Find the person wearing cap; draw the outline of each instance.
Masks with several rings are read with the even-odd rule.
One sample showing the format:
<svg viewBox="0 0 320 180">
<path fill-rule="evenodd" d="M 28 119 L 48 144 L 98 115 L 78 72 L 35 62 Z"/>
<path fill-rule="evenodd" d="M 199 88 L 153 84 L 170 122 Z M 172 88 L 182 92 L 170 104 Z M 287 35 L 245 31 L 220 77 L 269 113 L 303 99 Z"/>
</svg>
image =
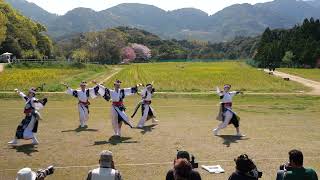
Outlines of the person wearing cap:
<svg viewBox="0 0 320 180">
<path fill-rule="evenodd" d="M 239 91 L 234 91 L 230 92 L 231 86 L 232 85 L 227 84 L 225 85 L 224 86 L 224 91 L 220 91 L 219 87 L 218 86 L 216 90 L 218 95 L 220 96 L 221 101 L 220 105 L 221 103 L 219 114 L 217 118 L 217 120 L 222 121 L 218 126 L 218 127 L 213 130 L 214 135 L 218 135 L 220 130 L 226 128 L 229 124 L 233 124 L 236 129 L 236 136 L 243 137 L 241 136 L 245 136 L 240 133 L 239 122 L 240 118 L 237 115 L 232 109 L 232 98 L 236 95 L 242 93 Z"/>
<path fill-rule="evenodd" d="M 262 177 L 262 172 L 259 172 L 255 164 L 252 159 L 251 159 L 247 156 L 249 155 L 243 154 L 234 159 L 236 165 L 235 169 L 237 170 L 231 174 L 228 179 L 229 180 L 257 180 Z"/>
<path fill-rule="evenodd" d="M 37 174 L 29 168 L 22 168 L 24 169 L 20 169 L 17 174 L 16 180 L 36 180 L 37 178 Z"/>
<path fill-rule="evenodd" d="M 84 81 L 80 83 L 80 88 L 79 90 L 75 90 L 71 88 L 67 85 L 64 85 L 67 87 L 67 91 L 66 93 L 71 95 L 78 99 L 78 105 L 79 119 L 80 123 L 79 128 L 87 128 L 87 122 L 89 119 L 89 104 L 90 106 L 89 98 L 91 97 L 92 99 L 98 97 L 96 96 L 97 90 L 98 89 L 92 88 L 88 88 L 87 90 L 87 82 Z"/>
<path fill-rule="evenodd" d="M 47 98 L 46 98 L 39 100 L 35 98 L 36 92 L 36 88 L 30 88 L 28 94 L 26 95 L 22 92 L 17 89 L 14 90 L 22 97 L 25 102 L 24 112 L 25 116 L 25 117 L 18 126 L 16 132 L 14 139 L 12 141 L 8 142 L 8 144 L 13 145 L 17 145 L 18 143 L 18 139 L 23 139 L 27 140 L 32 139 L 32 144 L 36 145 L 40 143 L 39 142 L 36 137 L 36 135 L 38 128 L 38 122 L 41 118 L 39 111 L 39 110 L 43 109 L 47 102 Z"/>
<path fill-rule="evenodd" d="M 154 118 L 156 118 L 154 109 L 151 106 L 151 104 L 152 96 L 155 91 L 152 84 L 147 84 L 145 88 L 141 91 L 142 100 L 137 107 L 135 111 L 136 112 L 139 108 L 140 103 L 141 104 L 142 114 L 142 116 L 137 126 L 139 128 L 143 128 L 146 121 L 150 120 L 151 118 L 153 123 L 157 123 L 158 121 Z M 135 114 L 135 113 L 131 116 L 133 118 Z"/>
<path fill-rule="evenodd" d="M 190 156 L 188 152 L 186 151 L 179 151 L 177 154 L 176 158 L 174 161 L 174 168 L 168 171 L 166 176 L 166 180 L 175 180 L 181 178 L 182 178 L 186 180 L 201 180 L 201 177 L 198 171 L 193 170 L 192 166 L 190 162 Z"/>
<path fill-rule="evenodd" d="M 115 169 L 114 164 L 112 152 L 105 150 L 100 153 L 100 157 L 99 162 L 100 167 L 92 170 L 88 172 L 87 180 L 122 180 L 121 175 L 119 171 Z"/>
<path fill-rule="evenodd" d="M 111 112 L 112 124 L 114 131 L 114 135 L 117 136 L 121 137 L 121 131 L 122 123 L 124 123 L 132 128 L 133 126 L 125 112 L 125 107 L 123 101 L 126 96 L 128 96 L 136 94 L 138 90 L 137 86 L 129 88 L 121 88 L 121 83 L 123 83 L 119 80 L 114 81 L 114 89 L 109 89 L 100 84 L 96 83 L 99 89 L 98 91 L 101 96 L 107 101 L 112 101 Z"/>
</svg>

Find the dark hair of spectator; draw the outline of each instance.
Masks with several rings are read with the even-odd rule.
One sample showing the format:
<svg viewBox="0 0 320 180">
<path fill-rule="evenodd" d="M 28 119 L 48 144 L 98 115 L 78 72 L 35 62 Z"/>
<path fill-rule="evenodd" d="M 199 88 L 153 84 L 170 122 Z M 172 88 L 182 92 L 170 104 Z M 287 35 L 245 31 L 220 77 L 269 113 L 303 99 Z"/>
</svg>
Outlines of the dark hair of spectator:
<svg viewBox="0 0 320 180">
<path fill-rule="evenodd" d="M 302 166 L 303 164 L 303 155 L 301 151 L 297 150 L 291 150 L 289 153 L 289 158 L 290 162 L 292 162 L 299 166 Z"/>
<path fill-rule="evenodd" d="M 188 160 L 189 162 L 190 160 L 190 156 L 188 152 L 186 151 L 178 151 L 177 155 L 177 159 L 182 159 L 180 158 L 184 159 L 183 158 Z"/>
<path fill-rule="evenodd" d="M 234 160 L 236 164 L 236 169 L 241 172 L 246 173 L 251 171 L 256 168 L 256 167 L 252 160 L 250 159 L 249 159 L 248 155 L 244 154 L 241 155 L 237 158 Z"/>
<path fill-rule="evenodd" d="M 175 180 L 185 180 L 189 178 L 191 174 L 192 170 L 192 166 L 190 162 L 188 160 L 184 159 L 178 159 L 175 161 L 174 170 L 174 174 Z"/>
</svg>

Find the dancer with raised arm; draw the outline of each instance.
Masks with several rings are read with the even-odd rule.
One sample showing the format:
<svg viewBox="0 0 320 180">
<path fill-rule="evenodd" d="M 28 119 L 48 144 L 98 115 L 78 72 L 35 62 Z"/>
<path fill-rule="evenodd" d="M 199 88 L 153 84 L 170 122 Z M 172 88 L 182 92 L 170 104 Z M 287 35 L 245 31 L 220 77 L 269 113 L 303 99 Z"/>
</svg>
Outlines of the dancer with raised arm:
<svg viewBox="0 0 320 180">
<path fill-rule="evenodd" d="M 159 121 L 154 118 L 156 118 L 154 109 L 151 106 L 152 96 L 155 91 L 152 84 L 147 84 L 145 88 L 143 89 L 141 93 L 142 101 L 137 105 L 134 113 L 131 117 L 133 118 L 141 105 L 142 112 L 142 116 L 137 126 L 139 128 L 143 128 L 145 124 L 145 122 L 151 119 L 152 119 L 152 123 L 156 123 Z"/>
<path fill-rule="evenodd" d="M 17 145 L 18 143 L 18 139 L 22 139 L 27 140 L 32 139 L 32 144 L 35 145 L 39 144 L 39 142 L 36 136 L 36 134 L 38 130 L 38 123 L 41 118 L 39 111 L 39 110 L 43 109 L 47 102 L 47 98 L 46 98 L 39 100 L 35 98 L 36 92 L 36 88 L 30 88 L 30 89 L 27 95 L 17 89 L 14 90 L 22 97 L 25 102 L 24 112 L 25 116 L 25 117 L 19 125 L 18 125 L 14 139 L 12 141 L 8 142 L 8 144 L 13 145 Z"/>
<path fill-rule="evenodd" d="M 112 124 L 114 131 L 114 135 L 117 136 L 121 137 L 121 131 L 122 123 L 126 124 L 132 128 L 133 126 L 125 112 L 125 107 L 123 101 L 126 96 L 128 96 L 136 94 L 138 90 L 137 86 L 129 88 L 121 88 L 121 83 L 123 83 L 119 80 L 114 81 L 114 89 L 109 89 L 100 84 L 97 84 L 97 87 L 99 87 L 99 94 L 107 101 L 112 101 L 111 110 L 111 114 Z"/>
<path fill-rule="evenodd" d="M 239 91 L 234 91 L 230 92 L 231 86 L 232 85 L 227 84 L 225 85 L 224 86 L 224 90 L 222 91 L 221 92 L 218 86 L 216 90 L 218 92 L 217 93 L 220 97 L 221 102 L 220 103 L 220 110 L 218 115 L 217 120 L 222 121 L 218 126 L 217 128 L 213 130 L 214 135 L 218 135 L 220 130 L 226 128 L 229 124 L 233 124 L 237 131 L 236 136 L 242 137 L 245 136 L 240 133 L 239 122 L 240 118 L 232 109 L 232 98 L 236 95 L 242 93 Z"/>
<path fill-rule="evenodd" d="M 79 119 L 80 123 L 79 128 L 88 128 L 87 121 L 88 123 L 89 117 L 89 104 L 90 106 L 89 98 L 91 97 L 92 99 L 97 97 L 98 90 L 97 86 L 96 88 L 88 88 L 87 90 L 87 82 L 84 81 L 80 83 L 80 88 L 79 90 L 75 90 L 71 88 L 66 84 L 64 84 L 67 88 L 67 89 L 66 93 L 73 96 L 79 100 L 78 103 Z"/>
</svg>

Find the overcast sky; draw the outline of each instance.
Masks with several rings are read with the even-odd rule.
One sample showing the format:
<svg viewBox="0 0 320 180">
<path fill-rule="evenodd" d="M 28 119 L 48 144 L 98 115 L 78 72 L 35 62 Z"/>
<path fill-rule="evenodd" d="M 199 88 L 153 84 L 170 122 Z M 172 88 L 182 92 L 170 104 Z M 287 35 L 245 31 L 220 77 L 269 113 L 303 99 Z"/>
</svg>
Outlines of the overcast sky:
<svg viewBox="0 0 320 180">
<path fill-rule="evenodd" d="M 106 9 L 113 6 L 123 3 L 138 3 L 149 4 L 154 5 L 161 8 L 165 10 L 172 10 L 181 8 L 192 7 L 200 9 L 206 12 L 210 15 L 230 5 L 240 3 L 246 3 L 255 4 L 255 3 L 271 1 L 272 0 L 27 0 L 27 1 L 36 3 L 39 6 L 50 12 L 62 15 L 68 11 L 77 7 L 85 7 L 93 9 L 97 11 Z"/>
</svg>

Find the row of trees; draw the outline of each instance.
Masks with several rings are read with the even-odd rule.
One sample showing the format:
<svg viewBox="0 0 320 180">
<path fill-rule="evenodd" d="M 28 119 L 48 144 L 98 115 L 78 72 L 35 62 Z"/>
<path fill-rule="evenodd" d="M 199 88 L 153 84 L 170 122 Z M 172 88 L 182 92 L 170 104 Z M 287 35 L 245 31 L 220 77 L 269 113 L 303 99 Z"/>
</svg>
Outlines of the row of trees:
<svg viewBox="0 0 320 180">
<path fill-rule="evenodd" d="M 148 61 L 151 57 L 151 51 L 148 47 L 141 44 L 128 42 L 127 35 L 118 29 L 114 28 L 98 32 L 92 32 L 81 34 L 72 38 L 68 40 L 63 40 L 59 42 L 56 46 L 57 51 L 57 55 L 67 57 L 65 58 L 70 58 L 79 62 L 86 62 L 90 61 L 98 62 L 104 64 L 117 64 L 122 62 L 126 63 L 133 62 L 144 62 Z"/>
<path fill-rule="evenodd" d="M 317 63 L 320 58 L 320 20 L 309 19 L 305 19 L 302 25 L 297 25 L 293 28 L 288 30 L 270 30 L 268 27 L 265 31 L 262 36 L 254 59 L 257 65 L 261 67 L 265 67 L 270 64 L 275 64 L 276 66 L 291 67 L 315 67 Z"/>
<path fill-rule="evenodd" d="M 81 62 L 92 61 L 109 64 L 116 64 L 124 61 L 124 63 L 135 62 L 146 62 L 152 58 L 153 60 L 174 59 L 221 59 L 223 58 L 234 59 L 251 57 L 254 51 L 259 38 L 251 38 L 237 37 L 234 41 L 215 44 L 209 42 L 181 40 L 163 40 L 157 36 L 146 31 L 134 28 L 124 27 L 119 27 L 117 28 L 107 29 L 100 32 L 92 32 L 75 35 L 73 37 L 60 40 L 56 45 L 56 51 L 58 56 L 74 59 Z"/>
<path fill-rule="evenodd" d="M 5 2 L 1 0 L 0 3 L 0 52 L 10 52 L 14 54 L 18 58 L 24 58 L 28 59 L 31 58 L 35 58 L 39 59 L 45 56 L 49 57 L 53 55 L 53 46 L 51 41 L 49 37 L 44 34 L 46 28 L 40 24 L 34 22 L 28 18 L 24 17 Z"/>
</svg>

